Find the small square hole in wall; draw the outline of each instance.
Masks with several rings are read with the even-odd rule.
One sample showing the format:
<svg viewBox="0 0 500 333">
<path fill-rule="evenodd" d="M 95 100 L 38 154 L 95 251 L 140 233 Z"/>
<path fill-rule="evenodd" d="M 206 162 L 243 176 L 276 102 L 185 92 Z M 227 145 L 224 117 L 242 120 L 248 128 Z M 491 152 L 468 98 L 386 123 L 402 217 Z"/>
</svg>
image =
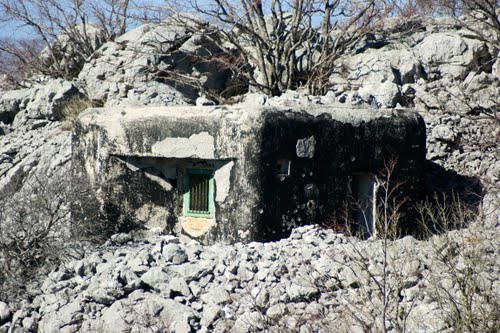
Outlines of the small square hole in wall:
<svg viewBox="0 0 500 333">
<path fill-rule="evenodd" d="M 281 159 L 277 161 L 276 167 L 276 171 L 278 176 L 290 176 L 290 173 L 291 161 L 286 159 Z"/>
</svg>

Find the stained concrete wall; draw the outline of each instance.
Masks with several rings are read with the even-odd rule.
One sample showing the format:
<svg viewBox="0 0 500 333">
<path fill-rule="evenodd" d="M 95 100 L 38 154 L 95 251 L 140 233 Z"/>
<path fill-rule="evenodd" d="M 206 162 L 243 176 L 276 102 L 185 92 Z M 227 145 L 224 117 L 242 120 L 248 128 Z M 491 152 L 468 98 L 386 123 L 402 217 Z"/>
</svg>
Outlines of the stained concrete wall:
<svg viewBox="0 0 500 333">
<path fill-rule="evenodd" d="M 160 228 L 167 232 L 184 233 L 208 243 L 216 241 L 231 243 L 239 241 L 276 239 L 286 235 L 294 226 L 322 222 L 340 208 L 346 199 L 351 175 L 356 172 L 376 173 L 393 157 L 399 159 L 397 177 L 404 178 L 406 183 L 400 195 L 416 198 L 423 193 L 423 179 L 425 155 L 425 124 L 415 112 L 335 109 L 326 107 L 303 110 L 290 110 L 271 108 L 236 107 L 186 107 L 131 109 L 115 108 L 87 110 L 76 124 L 73 149 L 74 164 L 82 169 L 94 183 L 100 184 L 106 212 L 110 218 L 126 224 L 132 222 Z M 214 169 L 215 189 L 215 215 L 213 219 L 199 220 L 184 217 L 182 211 L 183 179 L 186 168 L 200 168 Z M 277 164 L 280 160 L 290 161 L 290 176 L 278 176 Z"/>
<path fill-rule="evenodd" d="M 410 211 L 413 203 L 421 199 L 424 192 L 425 126 L 421 118 L 412 113 L 402 112 L 391 114 L 385 112 L 382 116 L 366 120 L 347 122 L 328 113 L 317 115 L 306 113 L 295 114 L 277 112 L 264 115 L 265 120 L 260 137 L 262 138 L 259 159 L 257 166 L 261 197 L 259 202 L 257 219 L 259 234 L 254 236 L 259 239 L 278 238 L 286 235 L 291 228 L 299 225 L 322 222 L 330 219 L 342 209 L 348 198 L 352 176 L 357 173 L 379 174 L 392 159 L 397 159 L 397 166 L 393 175 L 394 184 L 399 181 L 404 182 L 397 194 L 398 198 L 408 200 L 403 209 L 407 212 L 407 216 L 402 218 L 400 228 L 403 233 L 411 232 L 416 226 Z M 291 177 L 276 177 L 273 169 L 268 167 L 283 158 L 289 159 L 291 163 Z M 311 146 L 315 149 L 304 149 Z"/>
</svg>

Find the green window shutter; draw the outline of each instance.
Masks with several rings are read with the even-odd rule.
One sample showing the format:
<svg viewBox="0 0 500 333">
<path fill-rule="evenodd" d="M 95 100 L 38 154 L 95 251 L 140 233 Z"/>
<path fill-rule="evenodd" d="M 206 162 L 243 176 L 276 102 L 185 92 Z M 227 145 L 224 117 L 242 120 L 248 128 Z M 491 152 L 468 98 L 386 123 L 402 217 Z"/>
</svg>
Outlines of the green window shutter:
<svg viewBox="0 0 500 333">
<path fill-rule="evenodd" d="M 186 173 L 185 180 L 184 209 L 184 216 L 205 217 L 213 217 L 213 206 L 214 208 L 213 197 L 214 188 L 213 179 L 213 173 L 211 170 L 199 169 L 188 169 Z"/>
</svg>

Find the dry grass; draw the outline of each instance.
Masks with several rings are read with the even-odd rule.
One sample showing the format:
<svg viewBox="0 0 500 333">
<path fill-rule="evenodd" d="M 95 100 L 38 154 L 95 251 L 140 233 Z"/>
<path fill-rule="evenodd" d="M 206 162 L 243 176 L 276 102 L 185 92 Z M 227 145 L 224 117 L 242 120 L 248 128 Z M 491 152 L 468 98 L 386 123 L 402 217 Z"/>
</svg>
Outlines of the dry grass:
<svg viewBox="0 0 500 333">
<path fill-rule="evenodd" d="M 86 97 L 81 96 L 77 96 L 69 99 L 64 105 L 61 109 L 60 114 L 60 119 L 62 122 L 61 129 L 66 131 L 70 131 L 74 128 L 74 124 L 80 113 L 88 108 L 93 107 L 92 101 Z"/>
</svg>

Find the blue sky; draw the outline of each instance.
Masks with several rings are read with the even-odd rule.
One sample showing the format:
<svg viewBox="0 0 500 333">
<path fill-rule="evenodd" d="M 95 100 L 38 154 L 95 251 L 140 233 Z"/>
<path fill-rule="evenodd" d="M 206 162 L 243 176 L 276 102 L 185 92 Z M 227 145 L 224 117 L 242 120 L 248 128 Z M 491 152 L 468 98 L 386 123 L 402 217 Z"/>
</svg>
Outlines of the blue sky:
<svg viewBox="0 0 500 333">
<path fill-rule="evenodd" d="M 0 38 L 18 39 L 22 39 L 26 38 L 37 37 L 33 35 L 33 30 L 29 27 L 21 24 L 9 23 L 0 22 Z M 157 7 L 162 5 L 166 1 L 162 0 L 130 0 L 130 5 L 132 9 L 135 5 L 139 8 L 146 6 L 146 4 L 152 5 Z M 97 3 L 101 2 L 103 0 L 93 0 Z M 58 0 L 64 3 L 67 0 Z M 183 1 L 180 1 L 181 4 Z M 45 1 L 41 0 L 39 1 Z"/>
<path fill-rule="evenodd" d="M 16 27 L 11 24 L 1 23 L 0 26 L 0 38 L 3 39 L 7 38 L 8 39 L 20 39 L 29 38 L 31 34 L 32 33 L 28 27 Z"/>
</svg>

